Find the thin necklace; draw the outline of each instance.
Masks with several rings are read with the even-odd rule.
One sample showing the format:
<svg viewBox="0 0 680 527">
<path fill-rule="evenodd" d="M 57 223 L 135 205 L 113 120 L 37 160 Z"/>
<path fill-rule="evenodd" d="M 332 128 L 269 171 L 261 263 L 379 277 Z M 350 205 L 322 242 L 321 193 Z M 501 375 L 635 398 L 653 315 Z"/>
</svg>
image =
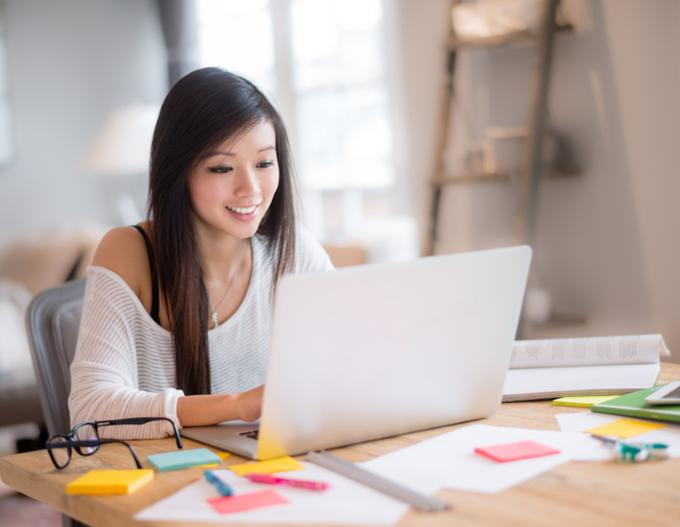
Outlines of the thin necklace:
<svg viewBox="0 0 680 527">
<path fill-rule="evenodd" d="M 237 258 L 237 259 L 231 271 L 226 289 L 221 299 L 215 307 L 210 300 L 210 295 L 208 294 L 209 307 L 211 312 L 210 317 L 213 326 L 212 329 L 218 328 L 219 324 L 218 310 L 226 298 L 233 284 L 236 275 L 239 268 L 243 253 L 245 252 L 243 244 Z"/>
</svg>

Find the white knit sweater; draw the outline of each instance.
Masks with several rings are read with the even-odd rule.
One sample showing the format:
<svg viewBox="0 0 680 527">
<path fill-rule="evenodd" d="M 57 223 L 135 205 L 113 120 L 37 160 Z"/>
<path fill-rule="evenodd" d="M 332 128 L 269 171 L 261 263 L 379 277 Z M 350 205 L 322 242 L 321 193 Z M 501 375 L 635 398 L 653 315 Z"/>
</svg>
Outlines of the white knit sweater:
<svg viewBox="0 0 680 527">
<path fill-rule="evenodd" d="M 76 352 L 71 367 L 71 389 L 69 407 L 72 425 L 85 421 L 135 417 L 161 416 L 170 418 L 179 425 L 177 414 L 177 400 L 185 394 L 175 387 L 175 363 L 173 335 L 154 321 L 125 281 L 115 273 L 103 267 L 92 266 L 88 269 L 83 309 Z M 271 337 L 272 304 L 270 295 L 273 271 L 273 259 L 267 254 L 265 240 L 257 236 L 252 238 L 253 268 L 247 292 L 237 311 L 219 327 L 208 331 L 208 341 L 212 393 L 231 393 L 244 391 L 263 384 Z M 329 257 L 308 231 L 301 227 L 298 231 L 294 273 L 315 272 L 333 269 Z M 140 426 L 103 427 L 101 436 L 127 439 L 148 439 L 168 435 L 172 430 L 168 423 L 160 421 Z"/>
</svg>

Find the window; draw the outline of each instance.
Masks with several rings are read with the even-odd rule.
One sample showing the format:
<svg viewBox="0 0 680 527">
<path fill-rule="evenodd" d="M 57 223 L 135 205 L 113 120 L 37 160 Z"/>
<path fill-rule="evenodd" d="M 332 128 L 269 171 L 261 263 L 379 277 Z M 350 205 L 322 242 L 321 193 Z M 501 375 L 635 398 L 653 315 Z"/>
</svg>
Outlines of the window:
<svg viewBox="0 0 680 527">
<path fill-rule="evenodd" d="M 324 240 L 338 240 L 356 237 L 364 223 L 394 213 L 395 173 L 390 105 L 384 45 L 385 36 L 382 0 L 197 0 L 202 64 L 227 68 L 252 80 L 273 100 L 282 113 L 291 137 L 303 204 L 305 222 Z"/>
</svg>

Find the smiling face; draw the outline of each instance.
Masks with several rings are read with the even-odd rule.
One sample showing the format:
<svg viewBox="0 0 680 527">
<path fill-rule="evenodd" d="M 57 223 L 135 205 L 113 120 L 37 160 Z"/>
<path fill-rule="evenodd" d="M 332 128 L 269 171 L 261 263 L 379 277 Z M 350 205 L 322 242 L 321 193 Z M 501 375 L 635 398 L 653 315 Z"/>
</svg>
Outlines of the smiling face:
<svg viewBox="0 0 680 527">
<path fill-rule="evenodd" d="M 279 184 L 279 168 L 277 163 L 275 131 L 271 123 L 266 121 L 257 124 L 235 139 L 228 139 L 218 146 L 199 162 L 188 178 L 188 187 L 197 225 L 200 230 L 214 234 L 224 233 L 243 240 L 254 235 L 272 201 Z"/>
</svg>

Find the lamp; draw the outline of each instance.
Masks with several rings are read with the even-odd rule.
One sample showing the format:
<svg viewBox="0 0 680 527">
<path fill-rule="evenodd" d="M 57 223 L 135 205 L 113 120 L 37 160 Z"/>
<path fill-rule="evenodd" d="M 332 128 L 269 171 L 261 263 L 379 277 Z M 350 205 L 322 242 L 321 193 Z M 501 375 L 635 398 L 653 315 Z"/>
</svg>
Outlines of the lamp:
<svg viewBox="0 0 680 527">
<path fill-rule="evenodd" d="M 91 145 L 83 162 L 85 168 L 94 174 L 106 176 L 124 177 L 144 174 L 148 171 L 151 140 L 159 110 L 158 106 L 137 104 L 117 108 L 106 119 Z M 117 201 L 117 207 L 120 218 L 125 224 L 137 223 L 141 216 L 130 194 L 122 194 Z"/>
</svg>

